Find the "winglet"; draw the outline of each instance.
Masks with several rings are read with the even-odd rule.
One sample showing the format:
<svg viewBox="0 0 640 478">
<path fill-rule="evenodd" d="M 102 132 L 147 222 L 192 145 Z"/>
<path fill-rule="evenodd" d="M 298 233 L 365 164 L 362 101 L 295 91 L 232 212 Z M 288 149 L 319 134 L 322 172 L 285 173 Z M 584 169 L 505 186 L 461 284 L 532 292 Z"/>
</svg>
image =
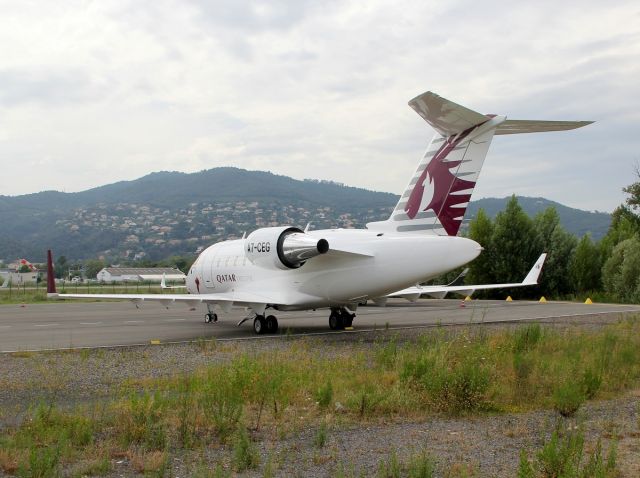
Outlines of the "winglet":
<svg viewBox="0 0 640 478">
<path fill-rule="evenodd" d="M 542 253 L 532 268 L 524 279 L 523 284 L 533 285 L 538 283 L 537 282 L 547 255 L 546 253 Z"/>
<path fill-rule="evenodd" d="M 54 271 L 52 255 L 52 251 L 48 249 L 47 256 L 47 297 L 57 297 L 57 293 L 56 289 Z"/>
<path fill-rule="evenodd" d="M 166 273 L 163 273 L 160 285 L 161 289 L 167 289 L 168 287 L 166 285 Z"/>
</svg>

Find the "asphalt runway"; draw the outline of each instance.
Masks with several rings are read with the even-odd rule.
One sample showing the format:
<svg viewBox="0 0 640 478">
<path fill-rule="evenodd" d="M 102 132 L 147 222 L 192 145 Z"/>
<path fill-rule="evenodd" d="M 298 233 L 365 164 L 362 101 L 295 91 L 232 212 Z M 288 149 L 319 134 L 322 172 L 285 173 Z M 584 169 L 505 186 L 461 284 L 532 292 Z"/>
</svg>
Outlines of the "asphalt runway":
<svg viewBox="0 0 640 478">
<path fill-rule="evenodd" d="M 205 307 L 192 311 L 181 305 L 166 309 L 158 304 L 145 304 L 139 309 L 129 302 L 98 302 L 94 303 L 61 301 L 43 304 L 13 305 L 0 306 L 0 352 L 91 347 L 101 347 L 149 344 L 153 341 L 177 342 L 211 338 L 222 339 L 248 339 L 260 337 L 253 333 L 251 320 L 237 328 L 236 323 L 248 314 L 242 309 L 235 309 L 229 314 L 219 313 L 220 320 L 214 324 L 204 323 Z M 461 308 L 461 300 L 423 300 L 413 304 L 399 299 L 389 301 L 387 307 L 364 306 L 358 309 L 354 325 L 355 331 L 385 328 L 402 328 L 457 324 L 560 318 L 580 315 L 640 312 L 640 306 L 599 304 L 590 305 L 562 302 L 543 303 L 523 301 L 470 301 Z M 304 312 L 277 312 L 280 328 L 279 334 L 313 334 L 350 332 L 330 332 L 328 325 L 328 310 Z"/>
</svg>

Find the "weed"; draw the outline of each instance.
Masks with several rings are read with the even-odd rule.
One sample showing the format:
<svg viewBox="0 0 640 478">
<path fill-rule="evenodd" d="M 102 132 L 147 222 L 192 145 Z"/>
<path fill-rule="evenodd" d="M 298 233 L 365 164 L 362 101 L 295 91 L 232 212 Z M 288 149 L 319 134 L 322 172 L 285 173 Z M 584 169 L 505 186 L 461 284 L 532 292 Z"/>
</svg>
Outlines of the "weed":
<svg viewBox="0 0 640 478">
<path fill-rule="evenodd" d="M 203 393 L 200 397 L 200 404 L 203 409 L 204 414 L 212 420 L 214 429 L 221 441 L 226 440 L 233 432 L 236 428 L 242 414 L 244 404 L 243 391 L 243 381 L 241 376 L 236 375 L 235 369 L 223 368 L 209 369 Z"/>
<path fill-rule="evenodd" d="M 73 477 L 81 478 L 87 476 L 101 476 L 105 475 L 111 471 L 112 467 L 111 460 L 107 457 L 102 457 L 78 463 L 77 465 L 72 468 L 69 474 Z"/>
<path fill-rule="evenodd" d="M 552 401 L 554 409 L 564 417 L 568 417 L 573 416 L 585 400 L 585 396 L 582 390 L 581 384 L 575 382 L 567 379 L 556 388 L 553 394 Z"/>
<path fill-rule="evenodd" d="M 516 329 L 513 339 L 514 352 L 523 352 L 531 350 L 539 343 L 542 337 L 542 329 L 540 324 L 530 324 L 520 328 Z"/>
<path fill-rule="evenodd" d="M 573 477 L 596 478 L 617 476 L 616 453 L 616 443 L 612 442 L 609 447 L 609 452 L 605 460 L 603 456 L 601 443 L 599 439 L 593 452 L 587 455 L 587 459 L 583 462 L 584 437 L 581 430 L 571 430 L 562 432 L 556 429 L 550 439 L 536 455 L 535 467 L 542 477 Z M 528 463 L 527 453 L 521 450 L 520 463 L 518 474 L 518 478 L 526 478 L 534 476 L 532 467 Z"/>
<path fill-rule="evenodd" d="M 333 387 L 330 379 L 322 386 L 316 391 L 315 398 L 319 406 L 324 409 L 328 407 L 332 403 L 333 399 Z"/>
<path fill-rule="evenodd" d="M 48 447 L 35 447 L 30 450 L 28 459 L 28 463 L 21 463 L 18 467 L 17 472 L 17 476 L 21 478 L 53 478 L 61 475 L 60 464 L 60 449 L 56 446 L 50 446 Z"/>
<path fill-rule="evenodd" d="M 165 426 L 162 419 L 163 413 L 161 399 L 158 393 L 152 395 L 148 393 L 144 393 L 140 395 L 132 394 L 129 400 L 121 414 L 120 420 L 121 426 L 121 438 L 125 446 L 135 445 L 139 445 L 149 450 L 161 450 L 165 448 L 167 440 Z"/>
<path fill-rule="evenodd" d="M 327 427 L 326 422 L 323 421 L 318 428 L 314 437 L 314 446 L 317 448 L 322 448 L 325 446 L 327 439 Z"/>
<path fill-rule="evenodd" d="M 379 462 L 377 476 L 379 478 L 400 478 L 401 474 L 401 467 L 395 450 L 393 450 L 389 457 L 386 461 L 382 460 Z"/>
<path fill-rule="evenodd" d="M 428 455 L 425 451 L 423 451 L 410 457 L 410 458 L 406 465 L 407 475 L 410 478 L 432 478 L 435 473 L 435 463 L 432 457 Z"/>
<path fill-rule="evenodd" d="M 525 450 L 521 450 L 517 474 L 517 478 L 535 478 L 534 470 L 532 465 Z"/>
<path fill-rule="evenodd" d="M 166 451 L 153 451 L 135 450 L 129 450 L 128 456 L 132 466 L 138 473 L 143 473 L 147 476 L 163 477 L 169 465 L 169 458 Z"/>
<path fill-rule="evenodd" d="M 398 354 L 397 338 L 394 336 L 389 340 L 384 343 L 378 344 L 374 351 L 376 359 L 377 364 L 386 369 L 390 369 L 394 366 L 396 358 Z"/>
<path fill-rule="evenodd" d="M 593 399 L 600 388 L 602 384 L 602 374 L 595 372 L 592 368 L 588 368 L 583 372 L 582 383 L 582 391 L 586 399 Z"/>
<path fill-rule="evenodd" d="M 238 429 L 233 451 L 233 463 L 235 471 L 240 472 L 250 469 L 255 469 L 259 463 L 259 457 L 258 452 L 254 444 L 250 440 L 246 430 L 242 425 Z"/>
</svg>

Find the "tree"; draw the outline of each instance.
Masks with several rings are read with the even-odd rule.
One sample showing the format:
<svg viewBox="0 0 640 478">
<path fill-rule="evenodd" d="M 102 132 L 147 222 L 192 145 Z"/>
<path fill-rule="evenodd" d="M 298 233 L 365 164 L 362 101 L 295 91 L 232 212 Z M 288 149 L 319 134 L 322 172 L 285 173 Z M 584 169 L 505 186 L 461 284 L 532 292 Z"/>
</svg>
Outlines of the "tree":
<svg viewBox="0 0 640 478">
<path fill-rule="evenodd" d="M 604 287 L 607 292 L 614 294 L 620 299 L 627 302 L 640 302 L 640 239 L 635 236 L 619 243 L 613 250 L 611 255 L 604 264 L 602 271 L 602 278 Z"/>
<path fill-rule="evenodd" d="M 480 244 L 484 249 L 478 257 L 469 264 L 469 270 L 465 283 L 474 284 L 492 283 L 495 279 L 493 274 L 492 259 L 492 238 L 494 230 L 494 225 L 483 209 L 481 208 L 474 219 L 470 222 L 469 229 L 469 238 L 474 240 Z"/>
<path fill-rule="evenodd" d="M 18 272 L 21 273 L 28 273 L 32 270 L 25 264 L 24 264 L 19 268 Z"/>
<path fill-rule="evenodd" d="M 569 270 L 574 292 L 578 293 L 598 290 L 601 286 L 601 275 L 602 263 L 601 259 L 600 248 L 592 242 L 590 235 L 585 234 L 578 243 L 571 257 L 569 266 Z"/>
<path fill-rule="evenodd" d="M 68 263 L 67 259 L 63 254 L 56 259 L 55 265 L 55 269 L 54 273 L 56 278 L 61 278 L 66 277 L 66 276 L 68 269 Z"/>
<path fill-rule="evenodd" d="M 97 259 L 92 260 L 88 260 L 84 262 L 84 266 L 85 276 L 88 278 L 93 279 L 97 278 L 97 274 L 106 266 L 105 261 Z"/>
<path fill-rule="evenodd" d="M 565 230 L 560 224 L 560 220 L 555 207 L 550 207 L 535 216 L 533 223 L 538 235 L 538 243 L 542 252 L 548 252 L 542 274 L 539 279 L 539 286 L 543 293 L 552 296 L 560 296 L 573 291 L 570 277 L 568 273 L 569 263 L 577 242 L 576 238 Z"/>
<path fill-rule="evenodd" d="M 490 257 L 493 264 L 494 277 L 499 277 L 502 282 L 520 282 L 528 271 L 541 252 L 538 236 L 534 228 L 533 222 L 522 209 L 518 203 L 517 199 L 514 194 L 507 204 L 505 210 L 497 214 L 491 242 L 492 246 Z M 528 292 L 524 290 L 513 289 L 508 291 L 510 295 L 522 297 Z"/>
</svg>

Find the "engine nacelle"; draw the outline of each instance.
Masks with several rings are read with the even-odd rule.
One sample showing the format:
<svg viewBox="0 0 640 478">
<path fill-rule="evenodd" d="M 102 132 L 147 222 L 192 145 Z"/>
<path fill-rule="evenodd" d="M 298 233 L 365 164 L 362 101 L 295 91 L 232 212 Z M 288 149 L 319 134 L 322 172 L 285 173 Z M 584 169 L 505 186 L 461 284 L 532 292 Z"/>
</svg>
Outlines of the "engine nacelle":
<svg viewBox="0 0 640 478">
<path fill-rule="evenodd" d="M 324 239 L 317 239 L 306 234 L 297 227 L 272 227 L 259 229 L 251 233 L 245 240 L 244 248 L 246 257 L 255 265 L 268 268 L 291 269 L 301 267 L 309 259 L 318 255 L 326 253 L 329 249 L 328 241 Z"/>
</svg>

